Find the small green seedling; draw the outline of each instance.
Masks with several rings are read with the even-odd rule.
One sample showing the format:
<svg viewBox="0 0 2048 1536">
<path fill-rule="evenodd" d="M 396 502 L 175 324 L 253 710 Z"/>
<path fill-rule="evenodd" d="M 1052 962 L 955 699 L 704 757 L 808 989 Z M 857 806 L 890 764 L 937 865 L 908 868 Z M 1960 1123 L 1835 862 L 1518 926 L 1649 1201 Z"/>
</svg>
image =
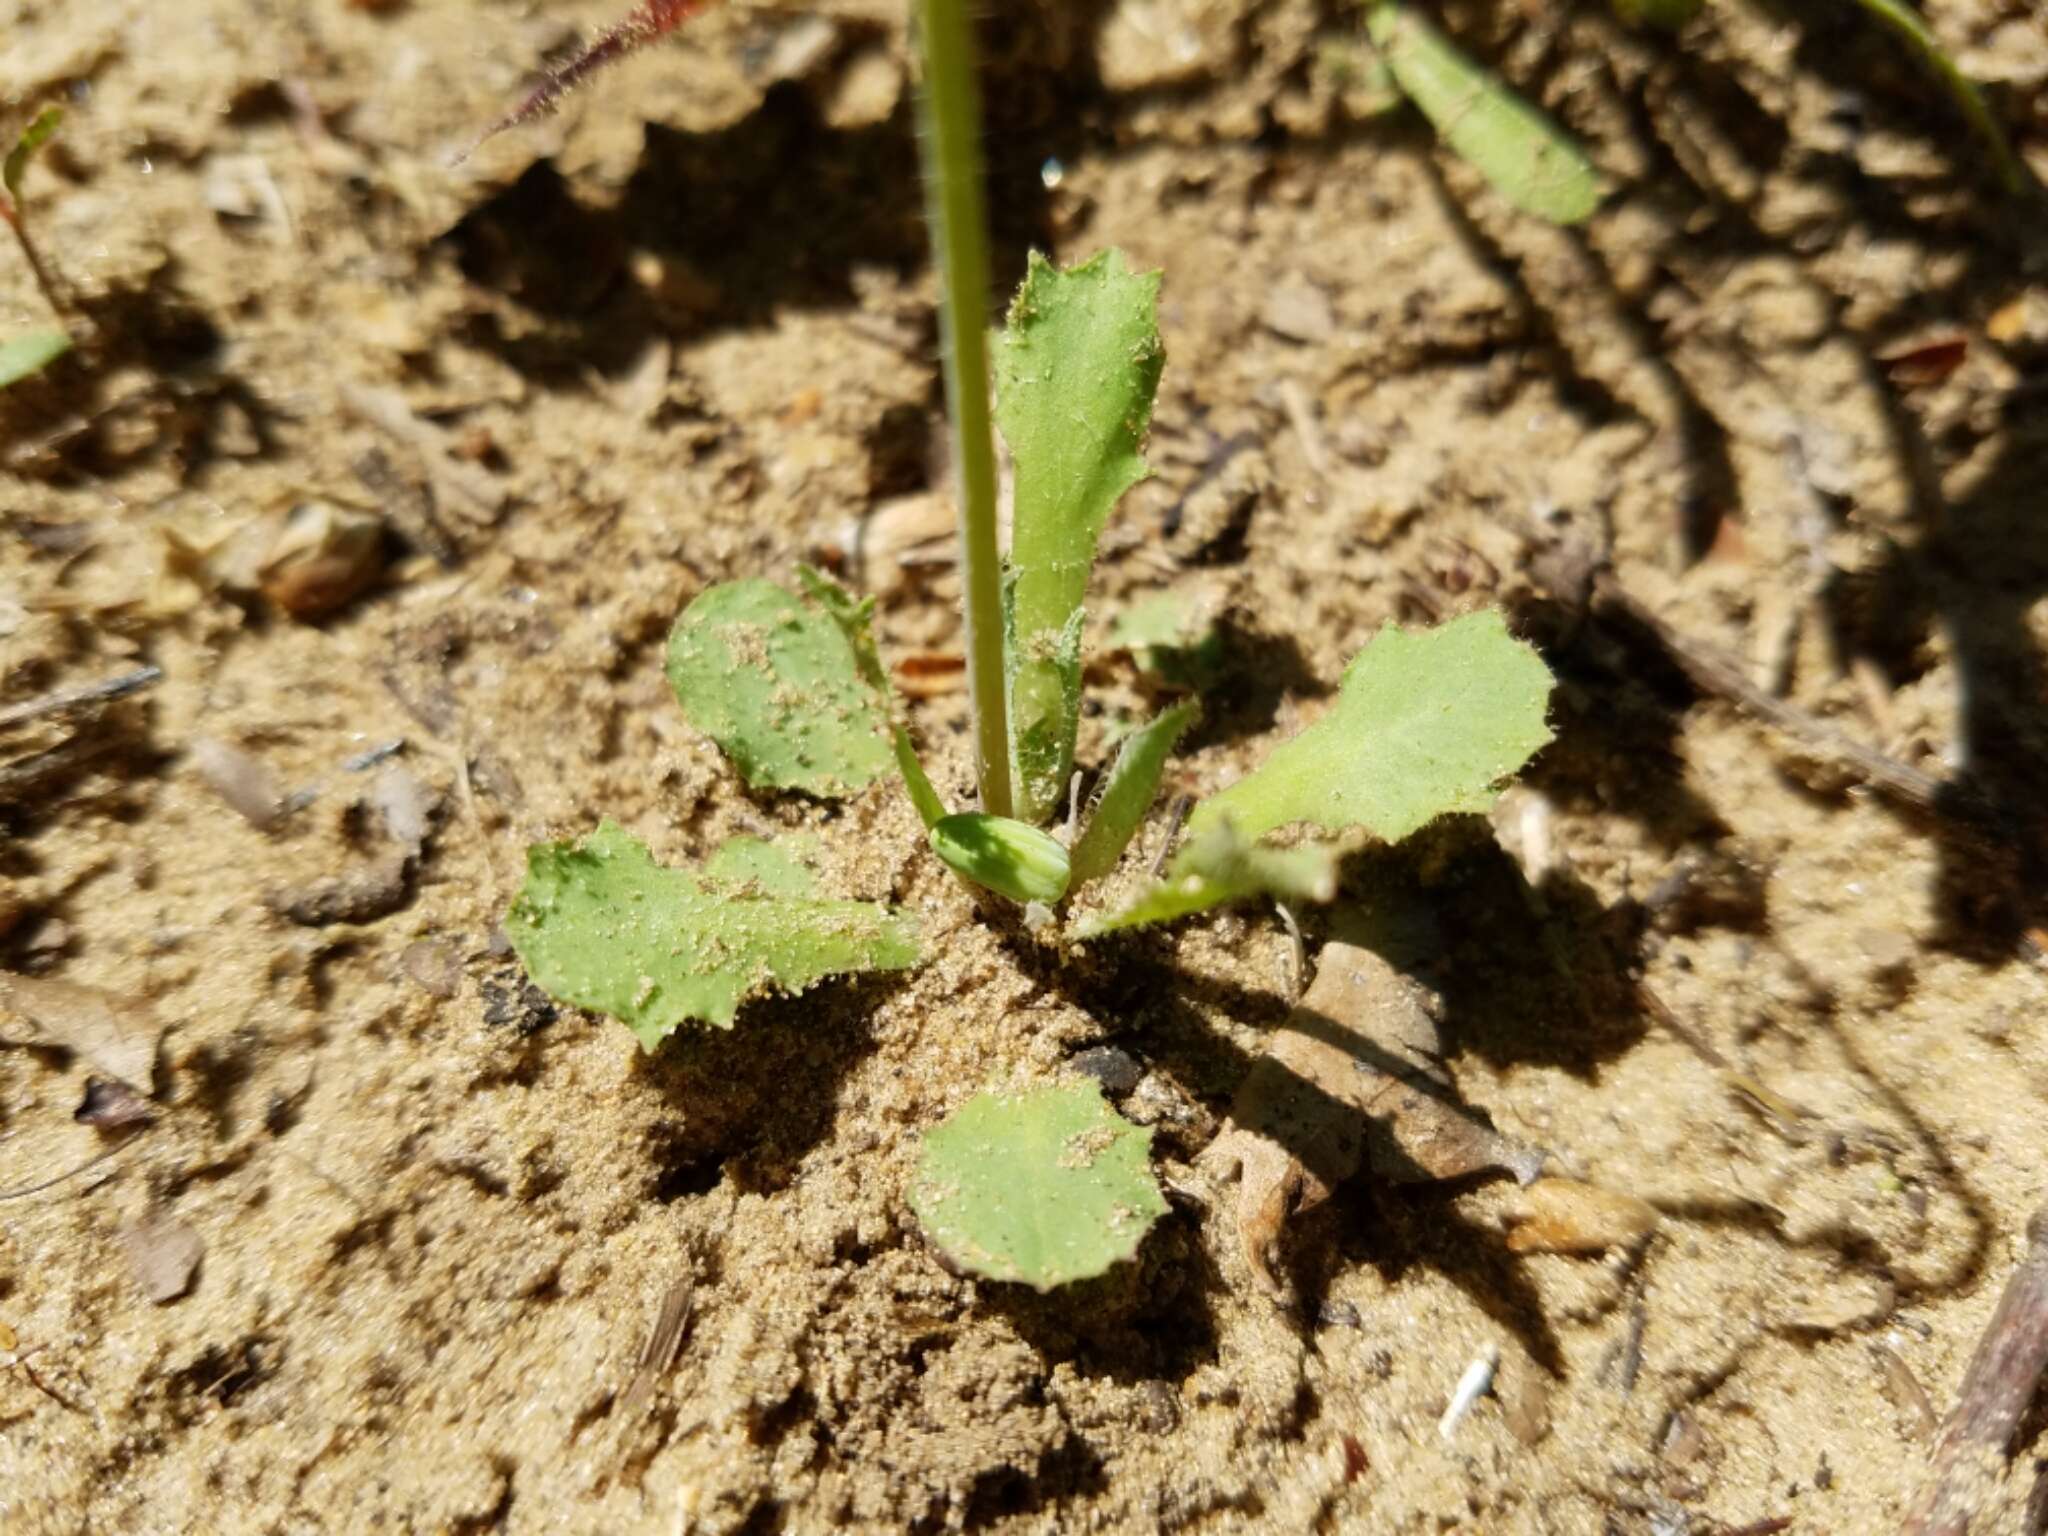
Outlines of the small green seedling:
<svg viewBox="0 0 2048 1536">
<path fill-rule="evenodd" d="M 73 342 L 68 333 L 60 330 L 31 330 L 0 341 L 0 390 L 41 371 L 50 363 L 71 349 Z"/>
<path fill-rule="evenodd" d="M 1415 103 L 1455 152 L 1474 165 L 1514 207 L 1557 224 L 1572 225 L 1588 218 L 1600 202 L 1599 176 L 1577 143 L 1545 115 L 1464 54 L 1417 12 L 1392 0 L 1377 0 L 1367 13 L 1367 32 L 1399 87 Z"/>
<path fill-rule="evenodd" d="M 877 694 L 860 675 L 851 642 L 834 620 L 771 583 L 757 580 L 730 583 L 707 590 L 684 611 L 668 642 L 667 676 L 682 708 L 695 725 L 718 744 L 753 789 L 798 789 L 820 796 L 848 795 L 887 773 L 893 758 L 882 729 L 886 716 Z"/>
<path fill-rule="evenodd" d="M 2028 171 L 2014 151 L 1995 115 L 1974 83 L 1958 67 L 1921 16 L 1899 0 L 1855 0 L 1859 6 L 1907 43 L 1947 90 L 1951 98 L 1990 151 L 2002 186 L 2010 194 L 2021 194 L 2031 181 Z"/>
<path fill-rule="evenodd" d="M 31 232 L 22 196 L 22 185 L 30 160 L 58 131 L 64 116 L 62 108 L 52 105 L 44 107 L 23 129 L 0 162 L 0 217 L 12 230 L 37 285 L 52 309 L 62 311 L 64 305 Z M 72 347 L 70 335 L 58 329 L 37 329 L 0 342 L 0 388 L 4 388 L 39 371 Z"/>
<path fill-rule="evenodd" d="M 752 790 L 833 799 L 860 792 L 895 766 L 938 860 L 978 890 L 1018 905 L 1026 927 L 1055 948 L 1249 899 L 1323 903 L 1336 896 L 1340 856 L 1372 838 L 1395 843 L 1442 816 L 1480 810 L 1546 739 L 1547 669 L 1493 614 L 1476 614 L 1419 635 L 1388 627 L 1349 665 L 1337 703 L 1250 773 L 1195 807 L 1185 846 L 1157 876 L 1122 869 L 1199 701 L 1185 698 L 1124 737 L 1083 810 L 1076 767 L 1088 582 L 1101 532 L 1121 497 L 1149 472 L 1141 450 L 1164 358 L 1156 320 L 1159 274 L 1134 272 L 1114 249 L 1064 271 L 1035 253 L 993 352 L 996 400 L 990 408 L 979 273 L 985 272 L 973 92 L 963 0 L 918 0 L 925 126 L 962 520 L 961 562 L 979 806 L 948 807 L 924 769 L 872 637 L 873 605 L 807 568 L 798 593 L 755 579 L 704 590 L 680 615 L 667 650 L 667 677 L 686 718 L 725 752 Z M 911 919 L 876 904 L 826 898 L 798 851 L 752 839 L 724 846 L 694 871 L 659 867 L 641 843 L 607 822 L 580 845 L 539 845 L 505 930 L 535 980 L 557 998 L 621 1018 L 649 1050 L 686 1020 L 731 1026 L 741 1001 L 770 989 L 797 990 L 829 975 L 910 967 L 920 952 Z M 1097 1274 L 1130 1255 L 1166 1207 L 1149 1170 L 1147 1134 L 1120 1119 L 1093 1085 L 1053 1084 L 971 1097 L 929 1135 L 910 1200 L 932 1242 L 965 1271 L 1045 1288 Z M 991 422 L 1000 427 L 1015 462 L 1015 508 L 1007 558 L 996 540 Z"/>
</svg>

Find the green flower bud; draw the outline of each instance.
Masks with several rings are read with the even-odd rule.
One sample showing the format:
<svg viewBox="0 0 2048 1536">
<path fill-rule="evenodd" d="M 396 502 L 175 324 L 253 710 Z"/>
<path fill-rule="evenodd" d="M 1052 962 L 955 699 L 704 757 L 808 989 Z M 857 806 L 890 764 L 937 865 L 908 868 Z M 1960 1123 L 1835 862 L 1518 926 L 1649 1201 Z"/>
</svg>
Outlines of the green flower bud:
<svg viewBox="0 0 2048 1536">
<path fill-rule="evenodd" d="M 944 817 L 932 826 L 928 835 L 933 850 L 953 870 L 972 881 L 1022 903 L 1034 902 L 1055 903 L 1066 893 L 1070 876 L 1069 851 L 1052 836 L 1023 822 L 981 813 L 964 813 Z"/>
</svg>

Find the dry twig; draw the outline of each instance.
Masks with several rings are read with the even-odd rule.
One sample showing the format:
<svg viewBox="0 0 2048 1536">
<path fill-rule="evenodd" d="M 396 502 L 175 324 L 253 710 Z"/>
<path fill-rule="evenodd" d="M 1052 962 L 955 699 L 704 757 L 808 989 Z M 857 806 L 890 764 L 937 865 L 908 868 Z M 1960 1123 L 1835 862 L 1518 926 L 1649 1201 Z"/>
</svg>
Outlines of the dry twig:
<svg viewBox="0 0 2048 1536">
<path fill-rule="evenodd" d="M 0 730 L 8 730 L 47 717 L 98 708 L 142 690 L 160 680 L 163 675 L 160 668 L 150 665 L 92 684 L 58 690 L 0 709 Z"/>
<path fill-rule="evenodd" d="M 2027 1252 L 2011 1276 L 1967 1369 L 1959 1394 L 1934 1453 L 1931 1475 L 1902 1527 L 1902 1536 L 1966 1536 L 1978 1507 L 1997 1484 L 2018 1428 L 2048 1372 L 2048 1203 L 2029 1219 Z"/>
</svg>

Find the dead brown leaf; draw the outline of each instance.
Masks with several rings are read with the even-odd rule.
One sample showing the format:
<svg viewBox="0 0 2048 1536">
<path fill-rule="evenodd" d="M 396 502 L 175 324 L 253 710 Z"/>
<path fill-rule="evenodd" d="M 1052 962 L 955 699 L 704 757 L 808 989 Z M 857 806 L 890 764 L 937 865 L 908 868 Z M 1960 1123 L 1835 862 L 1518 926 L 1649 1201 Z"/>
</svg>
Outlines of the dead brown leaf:
<svg viewBox="0 0 2048 1536">
<path fill-rule="evenodd" d="M 955 653 L 916 653 L 899 658 L 892 669 L 898 691 L 910 697 L 931 697 L 963 691 L 967 686 L 965 656 Z"/>
<path fill-rule="evenodd" d="M 1903 388 L 1924 387 L 1939 383 L 1955 372 L 1967 355 L 1968 337 L 1960 333 L 1940 337 L 1924 343 L 1898 349 L 1877 358 L 1891 382 Z"/>
<path fill-rule="evenodd" d="M 1660 1222 L 1657 1210 L 1643 1200 L 1568 1178 L 1548 1177 L 1535 1180 L 1521 1194 L 1519 1206 L 1508 1213 L 1513 1225 L 1505 1241 L 1510 1251 L 1579 1254 L 1601 1253 L 1611 1248 L 1631 1250 L 1646 1240 Z"/>
<path fill-rule="evenodd" d="M 1260 1282 L 1277 1296 L 1285 1290 L 1272 1268 L 1278 1241 L 1289 1218 L 1313 1209 L 1363 1166 L 1392 1182 L 1427 1182 L 1498 1168 L 1527 1183 L 1542 1166 L 1543 1153 L 1502 1135 L 1459 1099 L 1441 1060 L 1435 998 L 1424 986 L 1370 949 L 1333 939 L 1325 946 L 1315 979 L 1296 1008 L 1275 1032 L 1237 1092 L 1226 1128 L 1203 1156 L 1214 1166 L 1237 1175 L 1236 1226 L 1246 1259 Z"/>
<path fill-rule="evenodd" d="M 154 1118 L 154 1107 L 127 1084 L 118 1080 L 94 1075 L 87 1078 L 83 1098 L 73 1117 L 77 1123 L 88 1124 L 101 1131 L 115 1131 L 138 1125 L 148 1125 Z"/>
<path fill-rule="evenodd" d="M 156 1055 L 163 1028 L 145 1002 L 61 980 L 0 973 L 0 1002 L 53 1043 L 78 1054 L 108 1074 L 147 1094 L 152 1088 Z"/>
</svg>

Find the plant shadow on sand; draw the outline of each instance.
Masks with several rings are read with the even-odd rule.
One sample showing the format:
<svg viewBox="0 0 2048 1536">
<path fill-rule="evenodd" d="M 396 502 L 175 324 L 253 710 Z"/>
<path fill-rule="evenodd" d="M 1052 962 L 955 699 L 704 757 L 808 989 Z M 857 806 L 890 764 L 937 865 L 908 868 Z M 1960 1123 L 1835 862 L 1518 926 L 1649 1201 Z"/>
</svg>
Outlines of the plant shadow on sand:
<svg viewBox="0 0 2048 1536">
<path fill-rule="evenodd" d="M 859 1060 L 874 1049 L 872 1021 L 876 1009 L 905 982 L 898 974 L 879 974 L 824 983 L 801 996 L 761 998 L 748 1003 L 732 1029 L 687 1026 L 637 1062 L 637 1071 L 667 1098 L 675 1113 L 657 1120 L 647 1131 L 647 1198 L 663 1203 L 707 1192 L 727 1179 L 745 1193 L 770 1193 L 788 1186 L 805 1155 L 829 1135 L 838 1109 L 837 1085 Z"/>
</svg>

